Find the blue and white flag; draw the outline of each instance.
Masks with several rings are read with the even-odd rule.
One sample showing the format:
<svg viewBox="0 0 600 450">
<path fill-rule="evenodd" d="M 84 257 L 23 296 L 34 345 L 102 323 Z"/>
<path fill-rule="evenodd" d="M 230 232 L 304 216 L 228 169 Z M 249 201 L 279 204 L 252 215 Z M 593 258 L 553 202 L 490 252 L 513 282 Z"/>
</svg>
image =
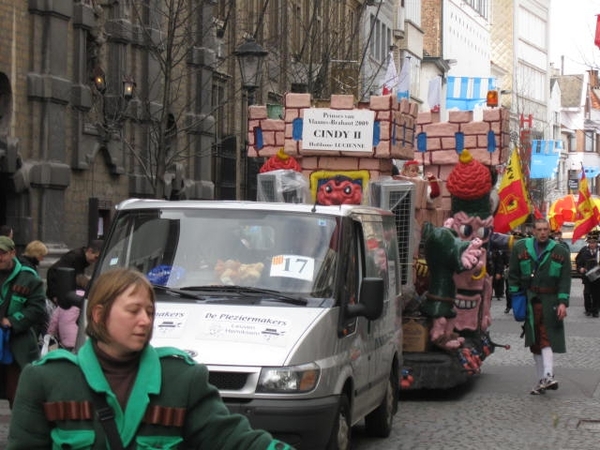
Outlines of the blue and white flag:
<svg viewBox="0 0 600 450">
<path fill-rule="evenodd" d="M 589 178 L 594 178 L 600 174 L 600 169 L 597 167 L 588 166 L 586 167 L 584 166 L 583 170 L 584 170 L 586 178 L 591 179 Z"/>
<path fill-rule="evenodd" d="M 404 59 L 400 73 L 398 77 L 397 94 L 398 101 L 404 98 L 409 99 L 410 97 L 411 73 L 411 57 L 407 55 Z"/>
<path fill-rule="evenodd" d="M 556 174 L 558 167 L 558 163 L 560 155 L 561 141 L 549 140 L 532 140 L 531 153 L 530 176 L 531 179 L 536 179 L 551 178 Z"/>
<path fill-rule="evenodd" d="M 478 106 L 484 106 L 486 103 L 487 92 L 496 88 L 496 82 L 495 78 L 471 77 L 460 77 L 448 76 L 447 81 L 446 108 L 449 110 L 456 109 L 466 111 L 472 111 Z"/>
</svg>

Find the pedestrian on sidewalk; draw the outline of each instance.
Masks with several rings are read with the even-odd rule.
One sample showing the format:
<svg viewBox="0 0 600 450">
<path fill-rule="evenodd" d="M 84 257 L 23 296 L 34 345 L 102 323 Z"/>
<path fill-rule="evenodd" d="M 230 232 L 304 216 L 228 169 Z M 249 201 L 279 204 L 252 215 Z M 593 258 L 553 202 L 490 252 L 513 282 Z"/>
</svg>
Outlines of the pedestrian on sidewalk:
<svg viewBox="0 0 600 450">
<path fill-rule="evenodd" d="M 550 227 L 547 219 L 535 219 L 533 237 L 517 241 L 511 253 L 509 268 L 509 293 L 525 292 L 528 304 L 528 313 L 524 323 L 525 346 L 529 347 L 534 359 L 538 382 L 529 393 L 535 395 L 543 394 L 548 390 L 558 390 L 558 382 L 554 375 L 553 362 L 554 353 L 566 353 L 564 322 L 569 304 L 571 280 L 570 254 L 564 246 L 550 239 Z"/>
<path fill-rule="evenodd" d="M 39 265 L 43 260 L 49 251 L 46 245 L 42 242 L 38 240 L 35 240 L 28 243 L 23 252 L 21 256 L 18 257 L 19 261 L 24 265 L 30 267 L 35 270 L 39 275 Z"/>
<path fill-rule="evenodd" d="M 89 284 L 89 277 L 83 273 L 76 276 L 76 291 L 74 296 L 70 296 L 65 300 L 66 304 L 57 305 L 50 318 L 49 324 L 46 333 L 55 338 L 60 348 L 73 351 L 75 347 L 79 328 L 78 321 L 84 296 Z"/>
<path fill-rule="evenodd" d="M 512 309 L 512 299 L 511 294 L 509 288 L 508 278 L 508 274 L 509 270 L 507 265 L 507 267 L 505 270 L 505 274 L 504 278 L 505 284 L 505 292 L 506 300 L 504 313 L 509 314 Z"/>
<path fill-rule="evenodd" d="M 8 225 L 1 225 L 0 228 L 0 236 L 6 236 L 10 238 L 12 240 L 14 237 L 14 231 L 12 227 Z"/>
<path fill-rule="evenodd" d="M 552 239 L 553 239 L 558 243 L 564 246 L 570 253 L 570 247 L 568 243 L 563 239 L 562 233 L 563 232 L 559 229 L 552 232 Z"/>
<path fill-rule="evenodd" d="M 599 265 L 598 236 L 598 232 L 589 232 L 586 238 L 587 245 L 581 248 L 575 259 L 577 271 L 581 276 L 584 287 L 583 291 L 585 315 L 598 318 L 600 310 L 600 278 L 595 279 L 591 276 L 586 275 L 591 270 Z"/>
<path fill-rule="evenodd" d="M 91 240 L 86 247 L 81 247 L 73 249 L 61 256 L 47 271 L 47 289 L 46 294 L 48 298 L 56 304 L 57 300 L 57 278 L 58 268 L 70 268 L 74 269 L 75 275 L 85 274 L 86 269 L 95 263 L 99 258 L 103 243 L 103 240 Z"/>
<path fill-rule="evenodd" d="M 266 431 L 252 429 L 246 417 L 229 411 L 222 400 L 217 389 L 208 383 L 208 370 L 204 365 L 198 364 L 185 352 L 174 348 L 155 348 L 150 344 L 155 314 L 155 296 L 152 286 L 146 277 L 136 270 L 122 268 L 105 272 L 96 279 L 89 293 L 86 315 L 86 333 L 89 338 L 75 355 L 59 348 L 24 369 L 11 416 L 7 450 L 66 448 L 112 449 L 123 448 L 170 448 L 238 450 L 290 450 L 289 446 L 275 439 Z"/>
<path fill-rule="evenodd" d="M 21 372 L 25 366 L 39 358 L 38 336 L 46 321 L 46 312 L 43 282 L 35 270 L 21 264 L 16 255 L 14 242 L 8 236 L 0 236 L 0 334 L 2 338 L 3 345 L 0 363 L 0 389 L 12 408 L 14 398 Z"/>
<path fill-rule="evenodd" d="M 494 248 L 489 250 L 488 263 L 488 272 L 492 278 L 493 295 L 497 300 L 501 300 L 504 296 L 505 292 L 505 279 L 504 274 L 508 264 L 508 253 L 501 249 Z"/>
<path fill-rule="evenodd" d="M 525 238 L 527 236 L 519 230 L 513 230 L 511 233 L 513 241 L 513 245 L 508 252 L 506 265 L 504 274 L 505 286 L 506 303 L 504 313 L 509 314 L 512 309 L 512 300 L 510 291 L 508 278 L 510 257 L 512 252 L 514 248 L 514 243 L 521 239 Z"/>
</svg>

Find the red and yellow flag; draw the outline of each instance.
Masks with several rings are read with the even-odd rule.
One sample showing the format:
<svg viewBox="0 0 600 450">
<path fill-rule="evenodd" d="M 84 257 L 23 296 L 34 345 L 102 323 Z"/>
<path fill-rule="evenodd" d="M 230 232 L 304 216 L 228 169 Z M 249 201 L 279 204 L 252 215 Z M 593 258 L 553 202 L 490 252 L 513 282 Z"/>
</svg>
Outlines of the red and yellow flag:
<svg viewBox="0 0 600 450">
<path fill-rule="evenodd" d="M 526 221 L 531 209 L 523 179 L 521 166 L 517 149 L 514 149 L 512 153 L 507 166 L 500 183 L 498 195 L 499 195 L 499 204 L 497 212 L 494 217 L 494 230 L 501 233 L 507 233 L 513 229 Z"/>
<path fill-rule="evenodd" d="M 581 237 L 585 235 L 599 224 L 600 214 L 596 205 L 592 200 L 587 180 L 585 176 L 585 172 L 582 168 L 582 174 L 578 192 L 579 196 L 576 207 L 575 224 L 573 231 L 572 242 L 576 241 Z"/>
</svg>

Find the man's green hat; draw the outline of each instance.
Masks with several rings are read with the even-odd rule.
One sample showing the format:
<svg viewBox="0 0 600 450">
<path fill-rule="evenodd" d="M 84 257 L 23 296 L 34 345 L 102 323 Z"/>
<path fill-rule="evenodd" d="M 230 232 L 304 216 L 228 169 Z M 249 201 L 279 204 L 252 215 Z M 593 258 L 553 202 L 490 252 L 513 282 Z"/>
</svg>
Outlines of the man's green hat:
<svg viewBox="0 0 600 450">
<path fill-rule="evenodd" d="M 5 252 L 9 252 L 14 250 L 15 248 L 15 244 L 14 244 L 13 240 L 6 236 L 0 236 L 0 250 Z"/>
</svg>

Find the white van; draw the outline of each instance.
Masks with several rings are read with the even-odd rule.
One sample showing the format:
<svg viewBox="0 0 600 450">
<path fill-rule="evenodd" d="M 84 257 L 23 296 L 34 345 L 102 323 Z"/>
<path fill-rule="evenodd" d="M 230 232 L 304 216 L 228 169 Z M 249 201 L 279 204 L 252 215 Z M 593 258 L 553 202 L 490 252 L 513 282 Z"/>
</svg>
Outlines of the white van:
<svg viewBox="0 0 600 450">
<path fill-rule="evenodd" d="M 229 409 L 247 416 L 254 427 L 264 429 L 299 449 L 350 449 L 351 427 L 364 419 L 369 435 L 388 437 L 397 407 L 402 352 L 401 320 L 398 303 L 399 267 L 394 216 L 389 211 L 357 205 L 327 206 L 300 204 L 245 202 L 129 200 L 120 204 L 93 276 L 115 267 L 134 267 L 146 274 L 156 287 L 157 308 L 152 345 L 180 347 L 209 368 L 211 381 L 219 390 Z"/>
</svg>

